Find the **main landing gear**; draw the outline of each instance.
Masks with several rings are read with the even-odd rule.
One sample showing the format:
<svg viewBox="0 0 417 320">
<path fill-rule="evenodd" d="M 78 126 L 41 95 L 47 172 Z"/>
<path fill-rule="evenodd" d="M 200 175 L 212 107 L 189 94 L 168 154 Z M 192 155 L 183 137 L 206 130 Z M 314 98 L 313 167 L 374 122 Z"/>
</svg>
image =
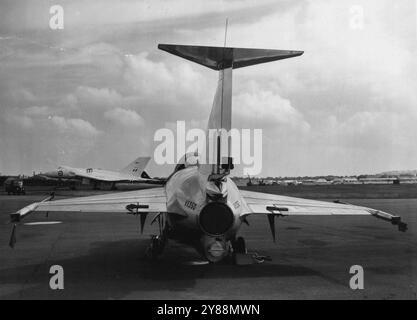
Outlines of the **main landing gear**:
<svg viewBox="0 0 417 320">
<path fill-rule="evenodd" d="M 164 224 L 164 216 L 160 213 L 156 218 L 157 223 L 158 221 L 159 231 L 159 235 L 152 235 L 150 244 L 146 252 L 146 257 L 150 259 L 151 260 L 155 260 L 160 255 L 161 255 L 166 244 L 167 240 L 167 234 L 168 232 L 167 225 Z"/>
<path fill-rule="evenodd" d="M 234 254 L 235 253 L 242 254 L 246 254 L 247 252 L 245 241 L 243 237 L 238 237 L 238 238 L 234 240 L 231 242 Z"/>
<path fill-rule="evenodd" d="M 247 252 L 246 245 L 245 241 L 243 237 L 237 237 L 237 238 L 231 241 L 232 250 L 231 257 L 231 261 L 232 263 L 237 265 L 241 264 L 241 260 L 247 256 Z"/>
<path fill-rule="evenodd" d="M 151 260 L 155 260 L 162 253 L 166 243 L 166 239 L 164 236 L 160 235 L 152 235 L 151 238 L 151 242 L 148 248 L 145 256 Z"/>
</svg>

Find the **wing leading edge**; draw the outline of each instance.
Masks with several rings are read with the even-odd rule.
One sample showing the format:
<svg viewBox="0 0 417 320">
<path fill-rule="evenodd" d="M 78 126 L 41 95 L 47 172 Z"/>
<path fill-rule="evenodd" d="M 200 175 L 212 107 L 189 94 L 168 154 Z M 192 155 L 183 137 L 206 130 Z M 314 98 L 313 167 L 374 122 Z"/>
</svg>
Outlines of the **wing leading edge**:
<svg viewBox="0 0 417 320">
<path fill-rule="evenodd" d="M 117 213 L 129 213 L 134 214 L 158 212 L 166 212 L 166 199 L 165 188 L 157 188 L 127 192 L 113 193 L 94 196 L 82 197 L 52 201 L 50 196 L 43 201 L 31 204 L 10 215 L 13 222 L 18 222 L 27 215 L 33 212 L 52 212 L 56 211 L 75 212 L 101 212 L 106 213 L 110 212 Z"/>
<path fill-rule="evenodd" d="M 9 244 L 13 248 L 16 242 L 16 226 L 24 217 L 33 212 L 82 212 L 117 213 L 125 213 L 135 215 L 140 215 L 140 219 L 141 233 L 143 230 L 147 215 L 150 213 L 156 213 L 157 215 L 154 220 L 163 213 L 167 213 L 166 202 L 166 196 L 165 189 L 161 187 L 157 188 L 127 192 L 107 194 L 94 196 L 65 199 L 53 201 L 54 194 L 48 197 L 42 201 L 31 204 L 10 215 L 13 226 Z"/>
<path fill-rule="evenodd" d="M 407 230 L 407 224 L 401 221 L 401 217 L 394 215 L 375 209 L 347 204 L 340 202 L 329 202 L 312 200 L 268 194 L 241 190 L 241 194 L 245 201 L 249 210 L 240 215 L 242 219 L 251 214 L 267 214 L 271 224 L 272 223 L 275 216 L 297 216 L 308 215 L 312 216 L 317 215 L 362 215 L 373 216 L 377 218 L 391 222 L 393 225 L 397 225 L 399 230 L 403 232 Z M 274 227 L 271 225 L 271 229 Z"/>
</svg>

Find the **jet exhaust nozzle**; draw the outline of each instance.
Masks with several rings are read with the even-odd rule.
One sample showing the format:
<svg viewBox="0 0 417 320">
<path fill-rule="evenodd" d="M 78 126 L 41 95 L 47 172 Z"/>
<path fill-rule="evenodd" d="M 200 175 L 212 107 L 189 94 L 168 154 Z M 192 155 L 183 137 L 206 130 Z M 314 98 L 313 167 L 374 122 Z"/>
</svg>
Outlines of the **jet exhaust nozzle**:
<svg viewBox="0 0 417 320">
<path fill-rule="evenodd" d="M 234 215 L 232 211 L 227 204 L 220 202 L 210 202 L 202 209 L 199 215 L 199 223 L 203 231 L 207 234 L 216 236 L 225 234 L 228 230 L 232 228 L 234 221 Z"/>
</svg>

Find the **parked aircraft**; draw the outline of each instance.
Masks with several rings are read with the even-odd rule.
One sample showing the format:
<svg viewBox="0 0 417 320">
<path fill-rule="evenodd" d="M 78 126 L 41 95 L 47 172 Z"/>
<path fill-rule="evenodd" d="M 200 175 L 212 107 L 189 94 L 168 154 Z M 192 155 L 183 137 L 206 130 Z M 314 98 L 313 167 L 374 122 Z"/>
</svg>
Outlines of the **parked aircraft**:
<svg viewBox="0 0 417 320">
<path fill-rule="evenodd" d="M 275 217 L 298 216 L 357 215 L 371 216 L 385 220 L 397 226 L 401 232 L 406 230 L 406 224 L 402 222 L 400 217 L 375 209 L 347 204 L 317 201 L 239 190 L 229 176 L 230 172 L 233 168 L 233 159 L 229 157 L 221 158 L 223 144 L 221 130 L 229 131 L 231 127 L 232 103 L 232 73 L 236 69 L 262 63 L 301 56 L 303 51 L 274 50 L 180 45 L 170 44 L 159 44 L 159 49 L 217 71 L 219 75 L 217 89 L 208 123 L 207 130 L 217 130 L 216 140 L 216 148 L 212 148 L 212 159 L 216 159 L 214 163 L 203 164 L 199 162 L 198 154 L 188 154 L 183 157 L 163 187 L 151 189 L 53 201 L 51 196 L 41 202 L 32 204 L 10 215 L 14 224 L 10 244 L 14 245 L 16 224 L 31 212 L 50 211 L 100 212 L 104 214 L 111 212 L 126 213 L 139 216 L 142 231 L 148 214 L 154 214 L 152 222 L 159 222 L 159 235 L 153 236 L 148 252 L 151 257 L 156 257 L 161 254 L 168 239 L 173 239 L 195 247 L 209 262 L 219 262 L 227 257 L 247 254 L 245 240 L 238 235 L 241 225 L 248 222 L 249 216 L 261 214 L 267 217 L 273 238 L 275 242 Z"/>
<path fill-rule="evenodd" d="M 61 166 L 54 170 L 38 174 L 37 176 L 42 178 L 66 181 L 81 181 L 82 184 L 93 184 L 95 188 L 105 185 L 109 185 L 111 189 L 115 189 L 115 184 L 118 182 L 149 182 L 154 180 L 148 176 L 144 170 L 150 159 L 150 157 L 139 157 L 124 168 L 118 171 L 105 170 L 97 168 L 77 168 L 66 166 Z"/>
</svg>

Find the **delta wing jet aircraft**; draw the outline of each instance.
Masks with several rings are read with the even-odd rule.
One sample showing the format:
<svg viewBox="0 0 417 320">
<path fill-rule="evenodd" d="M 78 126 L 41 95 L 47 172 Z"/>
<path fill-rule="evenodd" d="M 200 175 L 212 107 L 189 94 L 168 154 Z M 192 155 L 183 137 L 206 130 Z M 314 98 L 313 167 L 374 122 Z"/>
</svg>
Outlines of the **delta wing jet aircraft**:
<svg viewBox="0 0 417 320">
<path fill-rule="evenodd" d="M 81 181 L 82 184 L 93 184 L 96 186 L 110 183 L 111 189 L 115 189 L 115 182 L 153 182 L 153 180 L 148 176 L 144 170 L 150 159 L 150 157 L 139 157 L 123 169 L 117 171 L 113 171 L 94 168 L 76 168 L 65 166 L 61 166 L 54 170 L 39 174 L 38 176 L 46 179 L 61 180 L 65 181 L 69 180 L 74 181 Z"/>
<path fill-rule="evenodd" d="M 161 253 L 167 239 L 173 239 L 195 247 L 209 262 L 218 262 L 231 255 L 247 253 L 244 238 L 237 236 L 240 227 L 252 215 L 265 215 L 269 222 L 273 237 L 275 241 L 275 217 L 298 216 L 355 215 L 372 216 L 390 222 L 402 231 L 406 231 L 406 224 L 402 222 L 400 217 L 379 210 L 347 204 L 317 201 L 239 190 L 229 176 L 233 163 L 230 157 L 221 158 L 222 136 L 220 132 L 222 128 L 228 132 L 231 128 L 232 96 L 232 72 L 236 69 L 262 63 L 295 57 L 302 55 L 303 51 L 292 51 L 179 45 L 159 44 L 159 49 L 189 60 L 219 72 L 218 84 L 208 124 L 207 130 L 216 129 L 218 133 L 215 140 L 217 144 L 213 151 L 212 158 L 217 160 L 212 164 L 203 164 L 193 159 L 193 155 L 185 155 L 168 179 L 164 187 L 130 192 L 118 193 L 53 201 L 50 197 L 41 202 L 32 204 L 10 215 L 14 224 L 10 244 L 14 245 L 16 224 L 31 212 L 47 211 L 100 212 L 104 214 L 111 212 L 127 213 L 140 216 L 142 231 L 148 214 L 154 214 L 153 222 L 158 221 L 160 234 L 152 238 L 149 253 L 153 258 Z"/>
</svg>

